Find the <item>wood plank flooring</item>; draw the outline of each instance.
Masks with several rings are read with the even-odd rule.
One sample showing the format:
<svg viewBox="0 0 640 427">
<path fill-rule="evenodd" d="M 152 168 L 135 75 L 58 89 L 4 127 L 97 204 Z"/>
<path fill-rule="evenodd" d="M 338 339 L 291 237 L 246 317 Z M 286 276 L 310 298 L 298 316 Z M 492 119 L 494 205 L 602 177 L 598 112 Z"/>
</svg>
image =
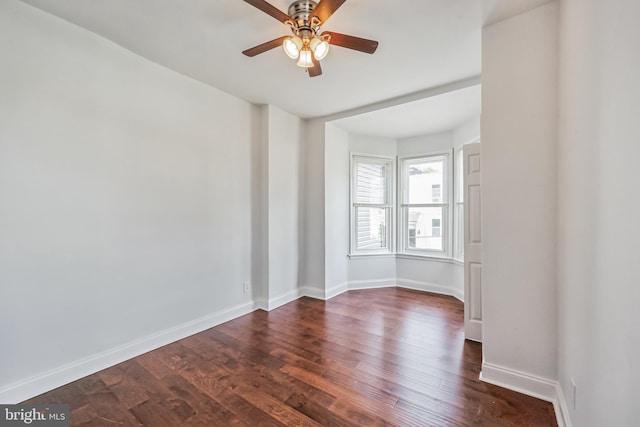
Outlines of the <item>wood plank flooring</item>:
<svg viewBox="0 0 640 427">
<path fill-rule="evenodd" d="M 351 291 L 325 302 L 305 297 L 270 312 L 258 311 L 122 363 L 32 399 L 25 403 L 68 403 L 71 408 L 71 424 L 81 426 L 143 425 L 148 426 L 462 426 L 556 426 L 553 406 L 549 403 L 480 382 L 481 345 L 463 340 L 463 304 L 450 297 L 394 288 Z"/>
</svg>

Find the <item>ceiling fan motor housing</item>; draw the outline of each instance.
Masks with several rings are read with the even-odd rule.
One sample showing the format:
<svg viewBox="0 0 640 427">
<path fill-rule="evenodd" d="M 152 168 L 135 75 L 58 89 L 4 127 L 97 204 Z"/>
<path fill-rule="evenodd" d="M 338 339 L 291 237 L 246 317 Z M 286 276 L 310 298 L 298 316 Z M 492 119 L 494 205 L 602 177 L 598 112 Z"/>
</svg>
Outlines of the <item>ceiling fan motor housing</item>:
<svg viewBox="0 0 640 427">
<path fill-rule="evenodd" d="M 310 27 L 311 23 L 310 22 L 311 14 L 317 5 L 316 1 L 308 0 L 297 0 L 290 5 L 288 11 L 288 15 L 294 20 L 298 27 Z"/>
</svg>

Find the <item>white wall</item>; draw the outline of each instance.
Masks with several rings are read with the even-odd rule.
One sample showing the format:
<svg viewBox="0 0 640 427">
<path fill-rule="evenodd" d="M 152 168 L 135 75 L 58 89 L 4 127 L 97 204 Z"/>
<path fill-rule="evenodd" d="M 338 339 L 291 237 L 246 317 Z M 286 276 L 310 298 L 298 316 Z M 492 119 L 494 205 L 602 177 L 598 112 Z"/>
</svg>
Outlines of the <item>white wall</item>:
<svg viewBox="0 0 640 427">
<path fill-rule="evenodd" d="M 426 135 L 422 135 L 406 138 L 398 139 L 397 154 L 400 156 L 404 156 L 424 154 L 439 151 L 451 150 L 453 146 L 453 135 L 452 131 L 441 132 L 441 133 Z"/>
<path fill-rule="evenodd" d="M 482 160 L 483 164 L 482 191 L 483 271 L 483 375 L 486 379 L 526 388 L 539 387 L 539 393 L 550 393 L 550 381 L 556 379 L 557 335 L 556 237 L 557 76 L 558 61 L 557 6 L 554 2 L 483 29 L 482 46 L 483 55 L 482 74 L 483 95 L 482 108 Z"/>
<path fill-rule="evenodd" d="M 349 145 L 349 151 L 353 153 L 361 153 L 386 156 L 395 156 L 397 153 L 397 140 L 392 138 L 378 137 L 363 135 L 349 133 L 348 143 Z"/>
<path fill-rule="evenodd" d="M 595 0 L 563 0 L 560 4 L 561 30 L 560 95 L 559 204 L 558 214 L 559 298 L 559 377 L 573 426 L 585 427 L 609 425 L 624 426 L 637 425 L 640 414 L 640 375 L 636 366 L 640 356 L 640 332 L 637 315 L 640 298 L 640 274 L 636 244 L 640 239 L 640 204 L 636 196 L 640 181 L 637 171 L 637 160 L 640 156 L 638 115 L 640 111 L 640 50 L 638 46 L 640 35 L 637 19 L 640 14 L 640 3 L 634 0 L 599 1 Z M 571 377 L 577 386 L 575 410 L 573 405 Z"/>
<path fill-rule="evenodd" d="M 302 120 L 273 106 L 263 107 L 267 114 L 267 168 L 268 244 L 268 293 L 268 307 L 273 308 L 298 297 L 299 263 L 299 243 L 300 211 L 303 207 L 300 197 L 303 191 L 301 177 L 305 175 L 301 168 L 304 163 L 302 147 L 303 127 Z"/>
<path fill-rule="evenodd" d="M 399 285 L 405 287 L 425 290 L 454 296 L 463 301 L 464 293 L 464 267 L 457 264 L 449 260 L 426 259 L 422 260 L 399 257 L 396 262 L 397 280 Z"/>
<path fill-rule="evenodd" d="M 253 126 L 260 111 L 247 103 L 154 64 L 99 37 L 15 0 L 0 2 L 0 50 L 2 54 L 0 112 L 0 272 L 0 401 L 15 401 L 60 384 L 172 339 L 177 334 L 252 310 L 251 293 L 243 294 L 242 282 L 251 278 L 253 232 L 260 227 L 252 221 L 256 180 L 250 166 L 256 162 L 257 140 Z"/>
<path fill-rule="evenodd" d="M 325 287 L 330 294 L 346 289 L 348 281 L 348 261 L 350 229 L 349 224 L 349 174 L 350 164 L 348 133 L 334 125 L 326 124 L 325 133 L 325 159 L 328 170 L 325 174 L 325 189 L 326 193 L 325 210 L 325 247 L 329 249 L 325 256 Z"/>
<path fill-rule="evenodd" d="M 473 142 L 478 142 L 480 137 L 480 130 L 481 128 L 480 117 L 476 117 L 462 124 L 453 130 L 453 144 L 454 148 L 458 148 L 465 144 Z"/>
<path fill-rule="evenodd" d="M 302 223 L 302 240 L 300 275 L 300 284 L 306 293 L 317 298 L 325 298 L 325 186 L 325 121 L 321 119 L 308 120 L 305 125 L 306 144 L 304 150 L 306 162 L 304 177 L 304 197 L 303 201 L 305 214 Z"/>
</svg>

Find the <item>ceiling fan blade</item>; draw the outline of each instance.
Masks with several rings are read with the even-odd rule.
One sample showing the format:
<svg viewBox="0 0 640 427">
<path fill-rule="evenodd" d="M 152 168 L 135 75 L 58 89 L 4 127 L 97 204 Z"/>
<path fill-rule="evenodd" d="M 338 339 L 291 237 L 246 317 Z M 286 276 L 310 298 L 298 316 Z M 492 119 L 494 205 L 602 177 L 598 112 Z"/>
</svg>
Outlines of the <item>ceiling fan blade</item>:
<svg viewBox="0 0 640 427">
<path fill-rule="evenodd" d="M 316 16 L 320 19 L 322 23 L 325 23 L 329 18 L 346 0 L 321 0 L 315 8 L 312 15 Z"/>
<path fill-rule="evenodd" d="M 318 61 L 314 58 L 312 58 L 313 63 L 313 67 L 310 67 L 307 69 L 310 77 L 315 77 L 321 75 L 322 73 L 320 62 Z"/>
<path fill-rule="evenodd" d="M 373 54 L 376 50 L 378 46 L 378 42 L 373 40 L 366 39 L 357 37 L 328 31 L 323 31 L 323 35 L 327 34 L 331 36 L 329 42 L 330 44 L 355 50 L 360 51 L 366 53 Z"/>
<path fill-rule="evenodd" d="M 283 23 L 291 19 L 288 15 L 278 9 L 269 3 L 263 0 L 243 0 L 248 3 L 278 20 Z"/>
<path fill-rule="evenodd" d="M 285 36 L 266 42 L 251 48 L 244 51 L 242 53 L 247 56 L 252 57 L 265 52 L 269 50 L 273 49 L 279 46 L 282 46 L 283 42 L 289 36 Z"/>
</svg>

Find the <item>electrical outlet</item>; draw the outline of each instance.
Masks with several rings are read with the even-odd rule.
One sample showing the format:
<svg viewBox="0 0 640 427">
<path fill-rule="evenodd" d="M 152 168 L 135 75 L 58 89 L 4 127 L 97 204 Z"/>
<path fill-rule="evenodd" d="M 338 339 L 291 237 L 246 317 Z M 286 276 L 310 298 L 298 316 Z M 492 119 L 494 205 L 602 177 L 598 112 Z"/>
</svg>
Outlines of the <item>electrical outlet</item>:
<svg viewBox="0 0 640 427">
<path fill-rule="evenodd" d="M 574 410 L 576 410 L 576 401 L 577 387 L 575 382 L 573 378 L 570 378 L 571 388 L 571 399 L 572 405 Z"/>
<path fill-rule="evenodd" d="M 243 284 L 243 292 L 246 293 L 249 291 L 250 284 L 249 281 L 245 281 Z"/>
</svg>

